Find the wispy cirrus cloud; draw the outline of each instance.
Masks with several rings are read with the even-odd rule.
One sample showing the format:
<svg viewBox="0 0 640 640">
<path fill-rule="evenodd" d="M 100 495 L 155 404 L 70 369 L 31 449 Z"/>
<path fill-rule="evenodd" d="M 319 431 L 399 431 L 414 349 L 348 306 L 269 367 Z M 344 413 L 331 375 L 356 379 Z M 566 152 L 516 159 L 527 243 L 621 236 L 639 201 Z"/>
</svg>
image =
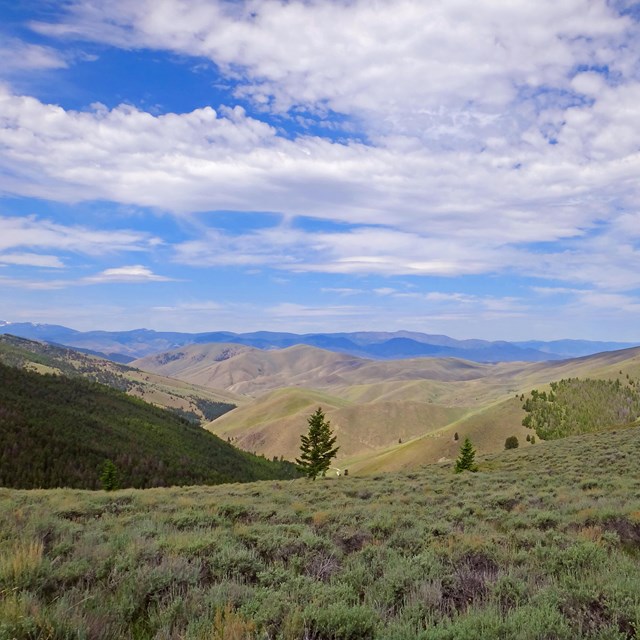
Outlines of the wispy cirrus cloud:
<svg viewBox="0 0 640 640">
<path fill-rule="evenodd" d="M 26 216 L 0 216 L 0 252 L 18 248 L 52 249 L 98 255 L 121 251 L 147 251 L 161 242 L 158 237 L 144 232 L 125 230 L 106 230 L 77 225 L 66 225 L 32 215 Z"/>
<path fill-rule="evenodd" d="M 4 266 L 11 265 L 30 266 L 56 269 L 63 268 L 64 264 L 58 256 L 53 255 L 41 254 L 24 252 L 18 253 L 15 252 L 11 253 L 0 253 L 0 265 Z"/>
<path fill-rule="evenodd" d="M 66 68 L 68 64 L 67 58 L 55 48 L 26 42 L 18 38 L 10 37 L 4 37 L 0 46 L 0 59 L 2 59 L 2 67 L 0 71 L 0 77 L 7 76 L 20 72 L 39 70 L 46 70 Z"/>
<path fill-rule="evenodd" d="M 13 278 L 0 276 L 0 286 L 23 288 L 33 290 L 57 290 L 80 286 L 107 284 L 147 284 L 153 282 L 167 282 L 176 281 L 176 279 L 154 273 L 151 269 L 142 265 L 131 265 L 127 266 L 110 268 L 93 275 L 72 279 L 63 279 L 59 278 L 53 279 Z M 0 264 L 3 262 L 0 257 Z"/>
</svg>

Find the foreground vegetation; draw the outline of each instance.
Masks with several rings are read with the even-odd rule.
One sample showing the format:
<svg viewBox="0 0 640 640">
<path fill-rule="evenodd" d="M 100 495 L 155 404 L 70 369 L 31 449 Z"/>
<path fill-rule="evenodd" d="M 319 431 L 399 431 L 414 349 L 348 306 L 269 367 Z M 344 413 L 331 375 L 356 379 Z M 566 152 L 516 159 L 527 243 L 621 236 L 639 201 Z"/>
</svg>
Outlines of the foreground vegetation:
<svg viewBox="0 0 640 640">
<path fill-rule="evenodd" d="M 101 492 L 0 490 L 0 638 L 274 639 L 357 640 L 376 637 L 397 640 L 492 639 L 619 640 L 639 637 L 640 623 L 640 429 L 635 428 L 542 443 L 480 459 L 478 473 L 454 474 L 451 465 L 432 465 L 407 474 L 254 483 L 242 485 Z"/>
<path fill-rule="evenodd" d="M 70 487 L 92 489 L 100 487 L 100 473 L 107 459 L 113 460 L 118 470 L 120 487 L 144 487 L 204 484 L 298 477 L 297 469 L 292 463 L 271 461 L 241 451 L 207 431 L 168 411 L 148 404 L 104 385 L 56 375 L 43 375 L 0 364 L 0 485 L 18 488 Z"/>
</svg>

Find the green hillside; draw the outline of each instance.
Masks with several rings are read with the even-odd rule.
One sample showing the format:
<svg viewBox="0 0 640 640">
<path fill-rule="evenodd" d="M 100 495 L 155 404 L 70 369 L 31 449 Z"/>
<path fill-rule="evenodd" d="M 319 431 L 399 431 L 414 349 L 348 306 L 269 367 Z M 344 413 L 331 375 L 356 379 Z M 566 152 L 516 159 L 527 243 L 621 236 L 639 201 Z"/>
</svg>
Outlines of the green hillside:
<svg viewBox="0 0 640 640">
<path fill-rule="evenodd" d="M 640 428 L 572 437 L 480 458 L 479 473 L 453 474 L 451 464 L 426 466 L 409 472 L 308 481 L 251 483 L 243 485 L 101 492 L 0 490 L 0 638 L 94 639 L 281 640 L 632 640 L 640 626 Z"/>
<path fill-rule="evenodd" d="M 10 366 L 24 368 L 42 373 L 57 373 L 70 377 L 77 377 L 101 383 L 125 392 L 130 395 L 169 409 L 195 423 L 211 421 L 236 407 L 240 400 L 233 394 L 206 389 L 181 381 L 142 371 L 138 369 L 64 347 L 16 337 L 11 335 L 0 335 L 0 362 Z"/>
<path fill-rule="evenodd" d="M 628 375 L 625 380 L 603 380 L 570 378 L 550 383 L 549 392 L 533 390 L 524 401 L 523 408 L 527 413 L 523 421 L 524 426 L 534 429 L 540 438 L 554 439 L 628 424 L 640 419 L 640 385 Z"/>
<path fill-rule="evenodd" d="M 270 461 L 242 452 L 203 429 L 167 411 L 130 397 L 109 387 L 75 378 L 31 372 L 0 364 L 0 485 L 19 488 L 50 487 L 98 488 L 100 470 L 106 459 L 111 459 L 119 469 L 122 487 L 144 487 L 248 481 L 260 479 L 296 477 L 293 464 Z"/>
</svg>

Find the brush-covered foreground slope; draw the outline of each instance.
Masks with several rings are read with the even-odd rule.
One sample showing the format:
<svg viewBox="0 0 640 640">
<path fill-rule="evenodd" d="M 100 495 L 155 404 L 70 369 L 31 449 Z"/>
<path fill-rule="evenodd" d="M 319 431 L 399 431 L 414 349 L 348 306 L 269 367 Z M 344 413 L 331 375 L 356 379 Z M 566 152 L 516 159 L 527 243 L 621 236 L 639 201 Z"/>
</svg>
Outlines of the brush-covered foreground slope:
<svg viewBox="0 0 640 640">
<path fill-rule="evenodd" d="M 450 464 L 426 466 L 412 472 L 363 477 L 202 487 L 104 492 L 0 490 L 0 638 L 115 638 L 208 640 L 212 638 L 372 640 L 629 640 L 638 637 L 640 618 L 640 428 L 563 439 L 480 459 L 479 473 L 454 474 Z"/>
<path fill-rule="evenodd" d="M 203 484 L 292 477 L 297 475 L 293 464 L 268 461 L 239 450 L 198 426 L 193 425 L 170 412 L 135 399 L 103 385 L 56 375 L 34 373 L 0 364 L 0 485 L 20 488 L 59 487 L 96 488 L 100 486 L 100 470 L 106 459 L 112 459 L 119 471 L 121 486 L 145 487 L 181 484 Z"/>
<path fill-rule="evenodd" d="M 71 377 L 80 377 L 107 385 L 149 402 L 175 411 L 194 422 L 212 420 L 242 403 L 244 399 L 234 394 L 221 390 L 212 390 L 157 374 L 142 371 L 136 368 L 115 363 L 106 359 L 82 353 L 75 350 L 8 335 L 0 335 L 0 361 L 11 366 L 19 367 L 43 373 L 55 373 Z"/>
</svg>

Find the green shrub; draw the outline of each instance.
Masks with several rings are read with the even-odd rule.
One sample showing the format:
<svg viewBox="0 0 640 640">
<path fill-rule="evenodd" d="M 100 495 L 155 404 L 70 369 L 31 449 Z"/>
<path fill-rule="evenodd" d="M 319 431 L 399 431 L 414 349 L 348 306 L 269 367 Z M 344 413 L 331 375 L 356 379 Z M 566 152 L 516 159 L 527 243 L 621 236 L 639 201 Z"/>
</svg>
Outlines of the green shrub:
<svg viewBox="0 0 640 640">
<path fill-rule="evenodd" d="M 514 449 L 518 448 L 519 446 L 519 442 L 517 436 L 510 436 L 506 438 L 505 443 L 505 450 Z"/>
</svg>

